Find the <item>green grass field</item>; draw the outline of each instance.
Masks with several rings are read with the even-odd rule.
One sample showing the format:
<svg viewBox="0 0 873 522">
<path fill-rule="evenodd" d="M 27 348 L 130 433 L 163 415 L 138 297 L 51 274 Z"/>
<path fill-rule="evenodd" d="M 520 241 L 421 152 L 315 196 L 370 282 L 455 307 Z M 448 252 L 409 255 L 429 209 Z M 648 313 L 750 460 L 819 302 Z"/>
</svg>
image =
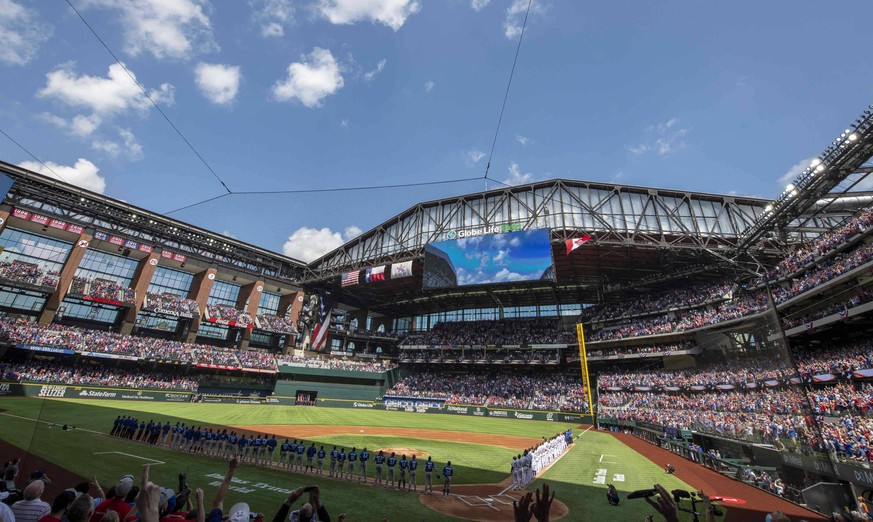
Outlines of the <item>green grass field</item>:
<svg viewBox="0 0 873 522">
<path fill-rule="evenodd" d="M 0 398 L 0 438 L 86 477 L 96 476 L 108 487 L 127 471 L 138 475 L 146 458 L 164 463 L 152 466 L 152 478 L 163 485 L 175 487 L 177 473 L 187 473 L 190 485 L 204 487 L 208 500 L 226 469 L 225 461 L 106 437 L 116 415 L 130 413 L 141 417 L 210 425 L 286 425 L 293 424 L 373 426 L 452 430 L 480 434 L 501 434 L 540 438 L 571 426 L 566 424 L 518 420 L 332 408 L 214 404 L 136 403 L 125 401 L 58 400 L 26 398 Z M 547 481 L 571 512 L 564 520 L 640 520 L 653 511 L 643 500 L 622 501 L 620 507 L 610 507 L 605 500 L 605 485 L 595 484 L 596 473 L 600 472 L 623 493 L 649 487 L 658 481 L 668 488 L 691 488 L 607 434 L 589 431 L 580 437 L 575 446 L 536 482 Z M 364 447 L 410 447 L 429 452 L 440 465 L 448 458 L 456 465 L 456 483 L 495 483 L 507 477 L 512 450 L 495 446 L 376 435 L 339 435 L 314 438 L 318 444 Z M 333 516 L 343 511 L 350 513 L 349 520 L 380 521 L 386 516 L 392 521 L 431 521 L 456 520 L 423 507 L 415 496 L 318 477 L 323 499 Z M 271 518 L 285 496 L 274 488 L 289 489 L 315 482 L 313 477 L 243 464 L 237 474 L 236 490 L 230 492 L 226 507 L 242 499 Z M 47 423 L 67 424 L 78 429 L 64 431 Z"/>
</svg>

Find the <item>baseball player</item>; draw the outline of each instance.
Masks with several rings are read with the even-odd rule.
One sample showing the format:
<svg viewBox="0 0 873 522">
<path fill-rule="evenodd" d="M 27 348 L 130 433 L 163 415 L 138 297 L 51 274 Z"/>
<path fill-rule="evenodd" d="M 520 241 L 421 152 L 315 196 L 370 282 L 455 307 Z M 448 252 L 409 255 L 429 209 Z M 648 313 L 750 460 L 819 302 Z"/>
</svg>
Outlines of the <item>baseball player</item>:
<svg viewBox="0 0 873 522">
<path fill-rule="evenodd" d="M 295 464 L 297 449 L 298 444 L 296 438 L 289 446 L 289 467 L 291 471 L 295 471 Z"/>
<path fill-rule="evenodd" d="M 338 458 L 339 453 L 335 445 L 330 455 L 331 458 L 329 472 L 329 477 L 335 477 Z"/>
<path fill-rule="evenodd" d="M 374 457 L 375 469 L 374 485 L 378 486 L 382 485 L 382 477 L 383 463 L 385 462 L 385 458 L 384 453 L 381 451 Z"/>
<path fill-rule="evenodd" d="M 237 452 L 238 450 L 237 456 L 240 461 L 243 460 L 247 452 L 248 440 L 245 433 L 241 433 L 238 440 L 237 445 Z"/>
<path fill-rule="evenodd" d="M 395 467 L 397 463 L 397 459 L 393 451 L 387 459 L 388 472 L 386 482 L 386 487 L 388 487 L 388 481 L 390 481 L 390 488 L 395 490 Z"/>
<path fill-rule="evenodd" d="M 277 445 L 277 441 L 274 434 L 267 442 L 267 464 L 272 467 L 273 461 L 273 456 Z"/>
<path fill-rule="evenodd" d="M 317 475 L 323 475 L 323 467 L 324 459 L 326 455 L 323 444 L 317 452 Z"/>
<path fill-rule="evenodd" d="M 357 462 L 358 455 L 354 446 L 350 452 L 349 451 L 348 458 L 348 465 L 347 469 L 348 475 L 347 480 L 351 481 L 353 477 L 354 473 L 354 469 Z"/>
<path fill-rule="evenodd" d="M 237 448 L 238 437 L 233 430 L 227 437 L 227 444 L 223 458 L 231 458 L 237 454 Z"/>
<path fill-rule="evenodd" d="M 167 446 L 169 441 L 169 435 L 171 430 L 171 426 L 169 422 L 170 421 L 166 421 L 162 429 L 162 435 L 160 441 L 160 445 Z"/>
<path fill-rule="evenodd" d="M 304 471 L 304 456 L 306 449 L 305 445 L 303 440 L 301 440 L 297 446 L 296 463 L 297 471 L 301 473 Z"/>
<path fill-rule="evenodd" d="M 313 441 L 310 446 L 306 451 L 307 463 L 305 471 L 309 473 L 314 473 L 314 460 L 316 453 L 317 455 L 317 450 Z"/>
<path fill-rule="evenodd" d="M 342 479 L 343 477 L 345 463 L 347 456 L 345 452 L 344 448 L 341 448 L 337 459 L 337 475 L 334 477 Z"/>
<path fill-rule="evenodd" d="M 433 473 L 435 465 L 430 456 L 429 456 L 424 468 L 425 472 L 425 477 L 424 490 L 425 494 L 432 494 L 433 484 Z"/>
<path fill-rule="evenodd" d="M 403 454 L 399 462 L 399 473 L 398 488 L 401 492 L 407 489 L 407 485 L 406 476 L 408 469 L 408 462 L 406 458 L 405 454 Z"/>
<path fill-rule="evenodd" d="M 409 463 L 409 489 L 412 491 L 417 492 L 417 488 L 416 477 L 418 462 L 415 455 L 413 455 Z"/>
<path fill-rule="evenodd" d="M 280 467 L 285 468 L 283 469 L 288 469 L 288 455 L 290 447 L 289 439 L 285 439 L 285 440 L 280 446 Z"/>
<path fill-rule="evenodd" d="M 444 498 L 450 496 L 450 490 L 453 473 L 453 469 L 451 465 L 451 461 L 448 461 L 446 467 L 445 465 L 442 472 L 444 480 L 443 493 Z"/>
<path fill-rule="evenodd" d="M 369 459 L 370 455 L 366 447 L 360 452 L 359 458 L 359 482 L 367 483 L 367 479 L 368 475 L 367 470 L 367 463 Z"/>
</svg>

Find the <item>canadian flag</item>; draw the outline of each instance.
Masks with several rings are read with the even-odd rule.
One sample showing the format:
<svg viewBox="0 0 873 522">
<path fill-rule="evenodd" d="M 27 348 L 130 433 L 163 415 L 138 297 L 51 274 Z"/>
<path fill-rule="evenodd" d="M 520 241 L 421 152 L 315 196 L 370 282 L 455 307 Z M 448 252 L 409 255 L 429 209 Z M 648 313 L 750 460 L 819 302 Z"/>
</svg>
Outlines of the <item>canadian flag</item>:
<svg viewBox="0 0 873 522">
<path fill-rule="evenodd" d="M 578 238 L 569 239 L 565 241 L 566 249 L 566 253 L 569 254 L 573 251 L 591 240 L 593 238 L 589 235 L 584 235 Z"/>
</svg>

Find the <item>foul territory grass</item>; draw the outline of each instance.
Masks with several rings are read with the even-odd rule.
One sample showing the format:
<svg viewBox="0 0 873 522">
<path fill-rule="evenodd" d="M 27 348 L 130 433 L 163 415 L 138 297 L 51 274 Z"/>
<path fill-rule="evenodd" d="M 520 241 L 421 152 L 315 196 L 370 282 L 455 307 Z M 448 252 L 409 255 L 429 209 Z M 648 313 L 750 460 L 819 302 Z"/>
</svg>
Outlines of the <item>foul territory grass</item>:
<svg viewBox="0 0 873 522">
<path fill-rule="evenodd" d="M 376 426 L 433 429 L 537 437 L 548 435 L 568 426 L 556 423 L 412 413 L 274 406 L 152 403 L 1 398 L 0 408 L 10 415 L 0 415 L 0 438 L 86 477 L 97 477 L 104 486 L 111 486 L 123 473 L 139 474 L 144 461 L 131 455 L 165 462 L 151 467 L 153 480 L 164 486 L 175 487 L 178 473 L 185 472 L 192 487 L 203 487 L 209 500 L 228 466 L 225 461 L 111 438 L 105 435 L 117 414 L 131 413 L 148 418 L 216 425 L 299 424 Z M 556 489 L 559 499 L 570 507 L 570 515 L 563 520 L 640 520 L 653 510 L 643 501 L 623 501 L 619 508 L 610 508 L 605 501 L 605 486 L 592 484 L 597 469 L 607 468 L 607 482 L 613 482 L 613 473 L 624 473 L 625 483 L 614 482 L 622 493 L 662 483 L 669 489 L 689 487 L 607 434 L 588 431 L 578 441 L 574 448 L 545 474 L 544 480 Z M 347 511 L 356 520 L 444 521 L 457 519 L 439 514 L 421 505 L 416 496 L 377 488 L 243 464 L 236 475 L 237 481 L 225 502 L 226 508 L 243 499 L 270 518 L 286 496 L 282 491 L 317 482 L 322 490 L 322 497 L 333 515 Z M 365 434 L 316 437 L 318 444 L 377 447 L 410 447 L 431 453 L 439 463 L 450 458 L 457 465 L 458 483 L 493 483 L 506 478 L 513 450 L 494 446 Z M 77 428 L 64 431 L 59 426 L 64 424 Z"/>
</svg>

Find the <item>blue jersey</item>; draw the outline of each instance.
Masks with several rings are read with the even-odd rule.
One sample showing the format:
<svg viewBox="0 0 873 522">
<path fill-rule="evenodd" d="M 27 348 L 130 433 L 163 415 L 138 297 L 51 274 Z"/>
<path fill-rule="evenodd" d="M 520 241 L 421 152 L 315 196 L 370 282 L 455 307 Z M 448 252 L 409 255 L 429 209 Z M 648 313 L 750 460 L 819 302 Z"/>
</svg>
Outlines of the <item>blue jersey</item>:
<svg viewBox="0 0 873 522">
<path fill-rule="evenodd" d="M 369 452 L 365 450 L 360 453 L 360 460 L 364 462 L 368 461 L 370 456 Z"/>
<path fill-rule="evenodd" d="M 164 434 L 167 434 L 171 428 L 170 424 L 168 423 L 167 423 L 163 426 L 162 430 Z"/>
<path fill-rule="evenodd" d="M 303 455 L 305 451 L 306 448 L 305 447 L 303 444 L 299 444 L 297 447 L 297 454 L 299 455 Z"/>
<path fill-rule="evenodd" d="M 348 459 L 351 463 L 352 462 L 357 460 L 357 453 L 353 451 L 348 454 Z"/>
<path fill-rule="evenodd" d="M 332 450 L 331 453 L 331 458 L 332 460 L 336 460 L 338 458 L 339 452 L 336 450 Z"/>
<path fill-rule="evenodd" d="M 315 455 L 317 451 L 314 445 L 311 445 L 307 450 L 307 455 L 310 459 L 311 458 Z"/>
<path fill-rule="evenodd" d="M 238 445 L 240 448 L 244 448 L 246 447 L 248 443 L 248 439 L 244 436 L 243 436 L 239 438 Z"/>
<path fill-rule="evenodd" d="M 443 469 L 443 475 L 446 477 L 451 477 L 453 474 L 453 469 L 452 467 L 447 465 Z"/>
<path fill-rule="evenodd" d="M 345 453 L 341 451 L 338 455 L 338 458 L 339 462 L 344 462 L 346 459 L 346 455 Z"/>
<path fill-rule="evenodd" d="M 393 467 L 396 465 L 397 461 L 396 457 L 392 456 L 391 456 L 387 458 L 387 463 L 389 467 Z"/>
<path fill-rule="evenodd" d="M 228 436 L 228 442 L 231 444 L 236 444 L 237 440 L 238 440 L 236 435 L 232 434 L 231 434 L 229 435 Z"/>
<path fill-rule="evenodd" d="M 297 447 L 297 446 L 296 442 L 289 444 L 289 451 L 292 453 L 296 453 Z"/>
<path fill-rule="evenodd" d="M 432 472 L 434 469 L 435 464 L 431 461 L 426 461 L 425 464 L 425 471 L 428 472 Z"/>
<path fill-rule="evenodd" d="M 290 445 L 289 443 L 285 442 L 280 446 L 280 450 L 282 453 L 286 453 L 289 451 Z"/>
<path fill-rule="evenodd" d="M 276 439 L 269 439 L 267 442 L 268 447 L 271 451 L 274 450 L 277 445 L 277 443 Z"/>
<path fill-rule="evenodd" d="M 415 471 L 417 469 L 418 461 L 416 460 L 411 460 L 409 463 L 409 468 L 411 471 Z"/>
<path fill-rule="evenodd" d="M 401 470 L 405 470 L 408 469 L 408 461 L 404 459 L 401 459 L 399 463 L 400 467 Z"/>
<path fill-rule="evenodd" d="M 317 454 L 319 459 L 324 459 L 326 455 L 326 451 L 322 449 L 320 449 Z"/>
<path fill-rule="evenodd" d="M 385 459 L 386 458 L 382 455 L 377 455 L 374 457 L 374 461 L 377 465 L 381 465 L 384 463 Z"/>
</svg>

